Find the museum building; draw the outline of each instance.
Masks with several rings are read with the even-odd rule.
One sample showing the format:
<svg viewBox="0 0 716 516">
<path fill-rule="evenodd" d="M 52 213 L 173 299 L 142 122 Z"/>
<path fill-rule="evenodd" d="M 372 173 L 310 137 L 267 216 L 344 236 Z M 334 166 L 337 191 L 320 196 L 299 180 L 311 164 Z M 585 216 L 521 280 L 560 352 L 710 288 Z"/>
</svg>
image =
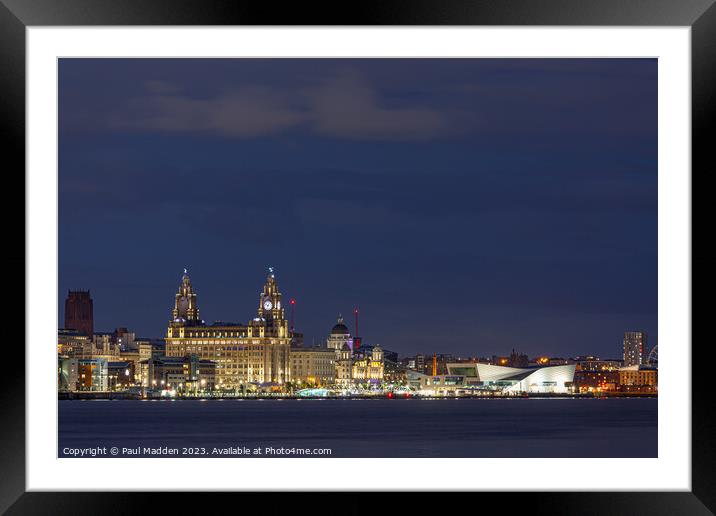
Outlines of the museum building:
<svg viewBox="0 0 716 516">
<path fill-rule="evenodd" d="M 421 392 L 443 395 L 473 392 L 478 393 L 484 393 L 489 392 L 503 394 L 536 393 L 567 393 L 574 379 L 575 369 L 575 364 L 522 368 L 508 367 L 476 362 L 466 363 L 447 363 L 448 374 L 436 376 L 421 375 L 418 379 Z"/>
</svg>

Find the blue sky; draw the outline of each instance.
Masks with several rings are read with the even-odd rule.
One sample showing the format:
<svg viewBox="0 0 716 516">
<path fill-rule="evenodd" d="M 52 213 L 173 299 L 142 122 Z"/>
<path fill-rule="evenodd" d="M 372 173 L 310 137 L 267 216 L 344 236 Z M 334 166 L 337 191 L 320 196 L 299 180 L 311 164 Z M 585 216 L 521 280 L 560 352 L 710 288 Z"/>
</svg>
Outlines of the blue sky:
<svg viewBox="0 0 716 516">
<path fill-rule="evenodd" d="M 189 268 L 204 320 L 246 321 L 254 316 L 267 265 L 274 266 L 283 295 L 297 299 L 297 326 L 308 342 L 324 340 L 339 311 L 347 315 L 359 305 L 363 338 L 403 354 L 442 352 L 463 356 L 505 354 L 513 348 L 531 354 L 621 356 L 621 335 L 628 329 L 645 329 L 655 345 L 657 333 L 657 61 L 647 59 L 61 59 L 59 67 L 60 321 L 67 289 L 90 288 L 95 302 L 95 327 L 105 331 L 124 325 L 144 336 L 163 336 L 183 267 Z"/>
</svg>

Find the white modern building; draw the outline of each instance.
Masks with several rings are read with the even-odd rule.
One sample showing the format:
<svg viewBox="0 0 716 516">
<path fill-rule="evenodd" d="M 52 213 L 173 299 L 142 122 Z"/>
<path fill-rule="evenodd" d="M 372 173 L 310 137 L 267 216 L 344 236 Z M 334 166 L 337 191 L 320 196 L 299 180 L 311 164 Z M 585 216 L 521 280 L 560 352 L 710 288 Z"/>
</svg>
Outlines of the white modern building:
<svg viewBox="0 0 716 516">
<path fill-rule="evenodd" d="M 425 376 L 420 378 L 420 390 L 428 394 L 432 393 L 436 395 L 490 392 L 505 394 L 532 393 L 569 393 L 568 384 L 573 382 L 576 364 L 522 368 L 507 367 L 481 363 L 447 363 L 448 374 L 440 376 Z"/>
</svg>

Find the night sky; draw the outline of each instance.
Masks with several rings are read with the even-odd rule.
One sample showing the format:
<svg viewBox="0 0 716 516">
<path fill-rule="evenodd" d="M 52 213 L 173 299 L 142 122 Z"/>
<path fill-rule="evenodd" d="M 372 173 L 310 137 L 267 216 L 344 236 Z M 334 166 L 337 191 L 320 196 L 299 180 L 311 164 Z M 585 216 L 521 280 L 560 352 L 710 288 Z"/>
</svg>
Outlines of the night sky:
<svg viewBox="0 0 716 516">
<path fill-rule="evenodd" d="M 184 266 L 189 269 L 203 320 L 245 322 L 255 316 L 267 266 L 273 266 L 284 299 L 297 298 L 296 326 L 308 343 L 323 341 L 341 311 L 353 328 L 352 309 L 359 305 L 363 340 L 407 355 L 421 352 L 476 356 L 508 354 L 514 348 L 529 355 L 620 357 L 623 331 L 641 328 L 649 333 L 649 347 L 657 343 L 657 63 L 656 59 L 61 59 L 59 66 L 59 320 L 62 327 L 67 289 L 91 289 L 97 332 L 125 326 L 144 337 L 163 337 Z"/>
</svg>

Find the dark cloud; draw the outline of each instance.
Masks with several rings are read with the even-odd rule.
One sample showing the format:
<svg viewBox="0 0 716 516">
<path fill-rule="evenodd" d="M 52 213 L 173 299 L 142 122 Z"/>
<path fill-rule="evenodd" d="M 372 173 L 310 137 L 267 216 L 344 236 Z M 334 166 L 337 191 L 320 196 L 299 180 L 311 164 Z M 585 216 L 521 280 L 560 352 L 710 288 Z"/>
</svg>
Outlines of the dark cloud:
<svg viewBox="0 0 716 516">
<path fill-rule="evenodd" d="M 385 107 L 386 102 L 381 102 L 375 90 L 359 77 L 354 74 L 349 74 L 336 77 L 311 92 L 310 97 L 315 129 L 321 135 L 354 139 L 423 140 L 440 135 L 447 129 L 448 123 L 444 115 L 435 110 L 417 107 Z"/>
<path fill-rule="evenodd" d="M 107 124 L 113 129 L 177 132 L 202 132 L 236 138 L 253 138 L 271 135 L 302 126 L 307 132 L 336 138 L 398 140 L 420 140 L 436 136 L 446 129 L 447 122 L 442 114 L 432 109 L 417 107 L 386 107 L 376 90 L 356 73 L 343 73 L 309 89 L 299 89 L 253 86 L 233 89 L 229 92 L 206 98 L 199 98 L 180 93 L 181 87 L 166 81 L 146 81 L 147 95 L 127 100 L 121 109 L 111 114 Z"/>
<path fill-rule="evenodd" d="M 161 336 L 182 267 L 189 266 L 199 292 L 202 314 L 208 319 L 247 321 L 254 313 L 266 265 L 276 266 L 282 292 L 299 300 L 298 324 L 310 339 L 323 340 L 337 313 L 361 305 L 365 338 L 404 353 L 442 351 L 473 355 L 508 352 L 513 347 L 529 353 L 618 355 L 620 334 L 627 328 L 644 328 L 654 336 L 657 328 L 657 205 L 656 60 L 291 60 L 88 60 L 60 61 L 59 237 L 60 307 L 67 288 L 92 288 L 98 329 L 128 326 L 143 334 Z"/>
<path fill-rule="evenodd" d="M 147 97 L 129 100 L 119 113 L 112 114 L 109 121 L 109 128 L 165 132 L 201 132 L 239 138 L 250 138 L 270 135 L 298 125 L 306 121 L 306 114 L 299 110 L 291 107 L 281 95 L 270 90 L 256 87 L 243 89 L 218 97 L 203 100 L 182 95 L 151 95 Z"/>
</svg>

